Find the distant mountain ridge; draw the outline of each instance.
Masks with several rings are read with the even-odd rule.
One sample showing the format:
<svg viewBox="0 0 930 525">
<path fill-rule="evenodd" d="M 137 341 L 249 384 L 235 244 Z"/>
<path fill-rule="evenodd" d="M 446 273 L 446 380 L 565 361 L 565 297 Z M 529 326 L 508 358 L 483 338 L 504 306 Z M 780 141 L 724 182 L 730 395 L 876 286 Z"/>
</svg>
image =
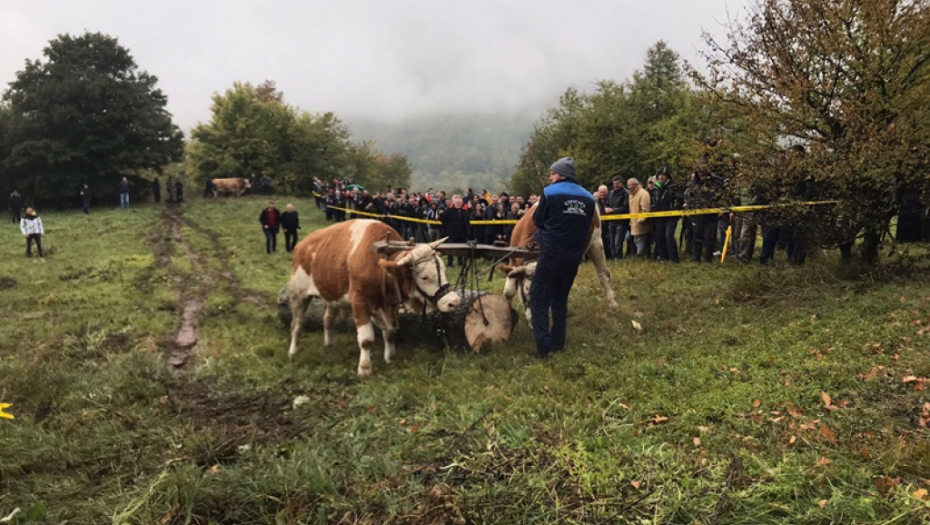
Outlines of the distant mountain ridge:
<svg viewBox="0 0 930 525">
<path fill-rule="evenodd" d="M 505 189 L 523 148 L 528 140 L 536 117 L 528 114 L 451 114 L 410 119 L 399 122 L 385 122 L 361 119 L 346 119 L 345 123 L 351 132 L 353 140 L 373 140 L 377 148 L 388 153 L 402 153 L 407 157 L 413 170 L 412 190 L 425 190 L 430 187 L 456 192 L 469 187 L 497 191 Z"/>
</svg>

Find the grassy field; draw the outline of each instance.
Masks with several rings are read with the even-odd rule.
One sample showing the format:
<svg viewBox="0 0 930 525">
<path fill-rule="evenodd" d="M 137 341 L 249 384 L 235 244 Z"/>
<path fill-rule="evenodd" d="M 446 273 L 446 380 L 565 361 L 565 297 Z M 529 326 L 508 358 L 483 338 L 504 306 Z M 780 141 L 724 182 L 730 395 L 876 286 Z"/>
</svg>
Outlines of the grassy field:
<svg viewBox="0 0 930 525">
<path fill-rule="evenodd" d="M 0 229 L 0 397 L 17 419 L 0 419 L 0 522 L 17 508 L 9 523 L 129 524 L 222 523 L 435 523 L 916 524 L 930 522 L 930 286 L 925 274 L 857 273 L 838 270 L 830 253 L 801 268 L 775 267 L 617 262 L 610 267 L 621 310 L 607 311 L 591 266 L 583 265 L 571 297 L 567 351 L 543 363 L 534 359 L 532 333 L 522 324 L 510 340 L 479 355 L 433 345 L 401 344 L 390 366 L 373 352 L 374 377 L 360 382 L 355 375 L 358 353 L 354 333 L 341 332 L 330 350 L 322 347 L 322 333 L 305 334 L 295 363 L 287 361 L 288 335 L 274 311 L 278 289 L 288 280 L 288 254 L 265 255 L 257 217 L 265 201 L 245 198 L 184 204 L 173 214 L 158 206 L 42 214 L 54 253 L 43 261 L 23 257 L 23 239 L 12 223 Z M 198 321 L 199 339 L 190 356 L 174 344 L 185 315 Z M 306 232 L 323 225 L 320 214 L 306 201 L 295 201 Z M 642 334 L 631 329 L 631 318 L 645 326 Z"/>
</svg>

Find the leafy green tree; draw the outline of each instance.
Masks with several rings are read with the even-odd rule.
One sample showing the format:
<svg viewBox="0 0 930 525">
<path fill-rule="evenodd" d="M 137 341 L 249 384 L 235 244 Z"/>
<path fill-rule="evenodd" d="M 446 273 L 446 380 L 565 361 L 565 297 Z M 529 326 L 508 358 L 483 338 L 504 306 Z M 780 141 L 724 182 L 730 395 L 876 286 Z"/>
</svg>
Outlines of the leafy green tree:
<svg viewBox="0 0 930 525">
<path fill-rule="evenodd" d="M 73 201 L 83 183 L 88 182 L 97 196 L 104 197 L 116 193 L 116 185 L 123 175 L 137 180 L 140 170 L 157 170 L 182 155 L 184 137 L 165 108 L 167 98 L 156 86 L 157 78 L 139 69 L 130 52 L 119 44 L 117 39 L 100 33 L 86 33 L 78 36 L 60 35 L 43 50 L 45 60 L 28 60 L 2 97 L 6 105 L 4 120 L 0 162 L 4 186 L 18 186 L 21 192 L 43 203 L 60 204 Z M 146 191 L 145 184 L 136 184 L 135 191 Z"/>
<path fill-rule="evenodd" d="M 708 73 L 693 73 L 695 80 L 743 120 L 745 131 L 733 137 L 742 153 L 743 171 L 778 202 L 804 198 L 799 187 L 813 188 L 817 197 L 840 200 L 831 215 L 824 211 L 813 218 L 818 226 L 807 230 L 826 234 L 825 242 L 850 243 L 858 232 L 864 232 L 863 259 L 874 262 L 878 254 L 880 234 L 905 201 L 921 195 L 925 206 L 928 202 L 928 158 L 930 154 L 930 121 L 926 104 L 930 74 L 930 3 L 925 0 L 757 0 L 745 19 L 732 22 L 724 42 L 708 37 Z M 804 155 L 785 153 L 787 145 L 802 146 Z"/>
<path fill-rule="evenodd" d="M 399 154 L 387 155 L 377 150 L 371 141 L 365 141 L 353 144 L 349 147 L 347 164 L 344 174 L 352 180 L 373 191 L 379 191 L 385 188 L 409 187 L 411 179 L 412 171 L 405 156 Z"/>
<path fill-rule="evenodd" d="M 561 98 L 558 108 L 549 110 L 536 124 L 511 180 L 511 188 L 522 193 L 542 190 L 548 165 L 557 158 L 568 155 L 574 156 L 579 168 L 579 182 L 589 188 L 607 182 L 615 176 L 647 178 L 663 165 L 682 178 L 692 169 L 703 140 L 712 130 L 710 112 L 684 78 L 679 56 L 661 40 L 649 49 L 643 70 L 635 72 L 631 80 L 623 82 L 608 80 L 598 82 L 592 94 L 581 94 L 574 88 L 569 88 Z"/>
</svg>

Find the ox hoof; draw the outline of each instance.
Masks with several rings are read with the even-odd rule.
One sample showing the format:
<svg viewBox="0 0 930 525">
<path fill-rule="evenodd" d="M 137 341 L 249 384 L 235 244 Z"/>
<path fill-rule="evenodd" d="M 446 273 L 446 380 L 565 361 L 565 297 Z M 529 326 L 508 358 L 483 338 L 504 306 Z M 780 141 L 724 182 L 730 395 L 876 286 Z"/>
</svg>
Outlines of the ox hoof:
<svg viewBox="0 0 930 525">
<path fill-rule="evenodd" d="M 359 366 L 358 371 L 358 377 L 360 378 L 364 378 L 372 375 L 372 367 L 369 365 L 366 367 Z"/>
</svg>

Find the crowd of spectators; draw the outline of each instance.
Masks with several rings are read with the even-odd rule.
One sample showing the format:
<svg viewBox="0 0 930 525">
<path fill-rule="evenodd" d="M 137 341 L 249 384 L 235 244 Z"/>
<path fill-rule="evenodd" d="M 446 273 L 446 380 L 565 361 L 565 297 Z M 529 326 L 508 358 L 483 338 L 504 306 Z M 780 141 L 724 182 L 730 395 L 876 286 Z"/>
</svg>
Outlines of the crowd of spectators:
<svg viewBox="0 0 930 525">
<path fill-rule="evenodd" d="M 643 184 L 636 178 L 613 177 L 610 188 L 604 184 L 592 191 L 601 216 L 606 218 L 602 225 L 602 239 L 607 258 L 641 257 L 677 263 L 684 257 L 701 262 L 710 262 L 722 254 L 727 229 L 732 227 L 728 255 L 743 263 L 751 262 L 754 256 L 759 225 L 764 222 L 761 264 L 771 264 L 777 246 L 785 248 L 791 263 L 804 264 L 804 246 L 793 230 L 780 222 L 773 212 L 720 212 L 698 215 L 658 217 L 613 220 L 609 216 L 634 213 L 665 212 L 766 204 L 763 195 L 733 185 L 726 179 L 703 170 L 693 172 L 686 184 L 680 184 L 663 168 Z M 411 192 L 404 188 L 388 188 L 378 191 L 370 191 L 348 180 L 335 180 L 327 186 L 315 179 L 316 205 L 324 211 L 328 221 L 338 222 L 361 216 L 358 211 L 378 217 L 395 228 L 403 238 L 425 243 L 448 235 L 451 242 L 475 241 L 487 244 L 508 245 L 513 226 L 505 221 L 520 220 L 538 199 L 538 195 L 493 194 L 487 190 L 475 191 L 470 188 L 463 194 L 451 194 L 431 188 L 424 192 Z M 440 222 L 432 224 L 406 219 L 420 219 Z"/>
</svg>

